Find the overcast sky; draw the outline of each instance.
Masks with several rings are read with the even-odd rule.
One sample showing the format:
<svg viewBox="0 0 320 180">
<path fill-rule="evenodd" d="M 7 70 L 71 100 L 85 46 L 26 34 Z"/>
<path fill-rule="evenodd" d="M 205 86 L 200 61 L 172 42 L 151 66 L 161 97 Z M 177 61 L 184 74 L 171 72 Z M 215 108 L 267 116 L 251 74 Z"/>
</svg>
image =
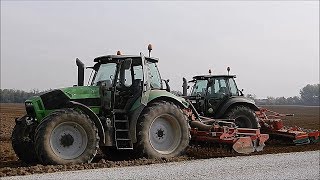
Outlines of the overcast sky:
<svg viewBox="0 0 320 180">
<path fill-rule="evenodd" d="M 214 74 L 225 74 L 227 66 L 231 66 L 231 74 L 236 74 L 238 86 L 246 93 L 254 94 L 259 98 L 270 96 L 278 97 L 283 96 L 287 97 L 299 95 L 299 90 L 306 85 L 319 83 L 319 1 L 282 1 L 278 2 L 270 1 L 252 1 L 178 2 L 148 2 L 144 1 L 134 2 L 83 1 L 75 2 L 57 2 L 21 1 L 15 2 L 1 1 L 1 89 L 10 88 L 28 90 L 37 89 L 41 90 L 71 86 L 77 82 L 77 69 L 75 63 L 75 58 L 79 58 L 88 66 L 92 66 L 94 57 L 109 54 L 115 54 L 117 50 L 121 50 L 124 54 L 138 54 L 142 52 L 147 54 L 147 44 L 152 43 L 154 49 L 151 56 L 160 57 L 159 66 L 163 79 L 170 79 L 171 89 L 182 91 L 182 76 L 190 80 L 195 75 L 208 73 L 208 69 L 212 69 Z"/>
</svg>

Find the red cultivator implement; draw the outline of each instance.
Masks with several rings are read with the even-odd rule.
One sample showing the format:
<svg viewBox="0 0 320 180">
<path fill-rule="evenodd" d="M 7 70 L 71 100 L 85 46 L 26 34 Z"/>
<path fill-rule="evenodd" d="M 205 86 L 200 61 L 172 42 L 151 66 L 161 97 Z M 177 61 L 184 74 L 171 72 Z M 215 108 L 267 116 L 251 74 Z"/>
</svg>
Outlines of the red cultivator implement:
<svg viewBox="0 0 320 180">
<path fill-rule="evenodd" d="M 286 127 L 283 125 L 283 121 L 279 118 L 289 116 L 293 116 L 293 114 L 281 114 L 267 109 L 261 108 L 260 107 L 260 111 L 256 111 L 256 115 L 257 115 L 259 119 L 259 123 L 261 126 L 261 132 L 264 133 L 269 134 L 272 139 L 288 139 L 294 144 L 299 145 L 313 143 L 319 142 L 319 138 L 320 132 L 316 130 L 305 129 L 298 127 Z"/>
<path fill-rule="evenodd" d="M 219 120 L 215 120 L 214 122 L 210 119 L 211 120 L 206 119 L 208 120 L 202 121 L 195 120 L 190 122 L 191 127 L 191 131 L 190 131 L 193 142 L 194 141 L 212 142 L 215 143 L 232 145 L 233 150 L 240 153 L 248 154 L 257 151 L 262 151 L 264 146 L 265 146 L 264 142 L 269 138 L 269 134 L 261 134 L 259 129 L 239 128 L 235 128 L 235 123 L 229 121 Z"/>
<path fill-rule="evenodd" d="M 237 128 L 235 123 L 233 119 L 213 119 L 201 116 L 198 114 L 190 102 L 191 110 L 185 110 L 185 112 L 189 118 L 190 122 L 190 127 L 191 141 L 198 142 L 208 142 L 220 144 L 228 145 L 232 146 L 232 149 L 237 152 L 247 154 L 257 151 L 262 151 L 265 145 L 264 142 L 268 140 L 269 136 L 268 134 L 261 134 L 259 129 Z"/>
</svg>

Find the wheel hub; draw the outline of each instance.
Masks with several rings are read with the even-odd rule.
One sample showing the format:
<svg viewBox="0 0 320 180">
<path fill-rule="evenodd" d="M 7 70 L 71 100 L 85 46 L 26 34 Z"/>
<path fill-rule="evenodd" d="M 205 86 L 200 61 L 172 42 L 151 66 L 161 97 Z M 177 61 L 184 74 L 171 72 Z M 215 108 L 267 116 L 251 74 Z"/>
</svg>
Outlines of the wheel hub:
<svg viewBox="0 0 320 180">
<path fill-rule="evenodd" d="M 159 139 L 165 138 L 163 136 L 165 135 L 164 130 L 163 131 L 160 127 L 160 129 L 158 129 L 156 133 Z"/>
<path fill-rule="evenodd" d="M 73 136 L 69 134 L 65 134 L 61 136 L 60 143 L 63 147 L 67 147 L 73 144 L 74 140 Z"/>
<path fill-rule="evenodd" d="M 56 126 L 52 131 L 50 138 L 50 145 L 54 153 L 59 157 L 63 159 L 73 159 L 79 157 L 85 150 L 87 146 L 88 142 L 88 136 L 86 132 L 82 126 L 75 122 L 65 122 Z"/>
<path fill-rule="evenodd" d="M 166 114 L 165 114 L 155 118 L 150 127 L 149 132 L 149 136 L 151 145 L 154 149 L 156 151 L 162 154 L 169 154 L 175 150 L 181 140 L 181 128 L 179 124 L 173 116 Z"/>
</svg>

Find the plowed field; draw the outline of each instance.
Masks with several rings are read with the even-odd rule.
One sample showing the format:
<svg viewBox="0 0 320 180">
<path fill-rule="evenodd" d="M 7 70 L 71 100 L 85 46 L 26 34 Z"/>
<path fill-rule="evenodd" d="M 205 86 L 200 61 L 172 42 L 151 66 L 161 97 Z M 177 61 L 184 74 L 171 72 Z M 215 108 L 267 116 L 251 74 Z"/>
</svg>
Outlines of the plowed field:
<svg viewBox="0 0 320 180">
<path fill-rule="evenodd" d="M 162 163 L 176 161 L 182 161 L 194 159 L 201 159 L 217 157 L 235 156 L 239 156 L 239 154 L 211 147 L 200 147 L 192 146 L 187 149 L 187 153 L 186 156 L 169 159 L 130 159 L 114 161 L 107 161 L 103 154 L 98 154 L 92 163 L 85 164 L 67 165 L 50 165 L 46 166 L 40 165 L 27 165 L 21 162 L 16 156 L 12 148 L 10 139 L 12 130 L 15 124 L 14 119 L 25 114 L 25 112 L 23 104 L 1 104 L 0 107 L 0 149 L 0 177 L 6 176 L 23 175 L 37 173 L 45 173 L 61 171 L 77 170 L 110 167 L 116 167 L 151 164 L 156 163 Z M 320 118 L 319 111 L 319 107 L 286 106 L 285 106 L 275 106 L 267 108 L 282 113 L 292 113 L 296 115 L 293 117 L 289 117 L 284 120 L 285 125 L 290 126 L 296 125 L 308 129 L 316 129 L 320 130 L 319 123 L 320 125 L 319 118 Z M 277 153 L 292 152 L 316 150 L 320 150 L 320 145 L 316 144 L 303 146 L 294 146 L 279 144 L 273 142 L 267 144 L 263 151 L 258 153 L 253 153 L 247 156 L 259 154 L 270 154 Z"/>
</svg>

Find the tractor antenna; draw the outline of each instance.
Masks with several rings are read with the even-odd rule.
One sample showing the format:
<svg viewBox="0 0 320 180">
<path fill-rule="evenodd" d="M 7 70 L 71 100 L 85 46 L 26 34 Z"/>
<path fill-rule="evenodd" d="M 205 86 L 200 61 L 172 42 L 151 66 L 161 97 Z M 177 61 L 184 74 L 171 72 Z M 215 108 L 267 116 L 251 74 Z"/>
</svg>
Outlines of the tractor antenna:
<svg viewBox="0 0 320 180">
<path fill-rule="evenodd" d="M 209 70 L 209 74 L 210 76 L 212 72 L 210 68 Z"/>
<path fill-rule="evenodd" d="M 230 67 L 227 67 L 228 74 L 229 76 L 230 68 Z"/>
<path fill-rule="evenodd" d="M 148 45 L 149 57 L 150 57 L 152 49 L 152 45 L 150 44 Z"/>
</svg>

